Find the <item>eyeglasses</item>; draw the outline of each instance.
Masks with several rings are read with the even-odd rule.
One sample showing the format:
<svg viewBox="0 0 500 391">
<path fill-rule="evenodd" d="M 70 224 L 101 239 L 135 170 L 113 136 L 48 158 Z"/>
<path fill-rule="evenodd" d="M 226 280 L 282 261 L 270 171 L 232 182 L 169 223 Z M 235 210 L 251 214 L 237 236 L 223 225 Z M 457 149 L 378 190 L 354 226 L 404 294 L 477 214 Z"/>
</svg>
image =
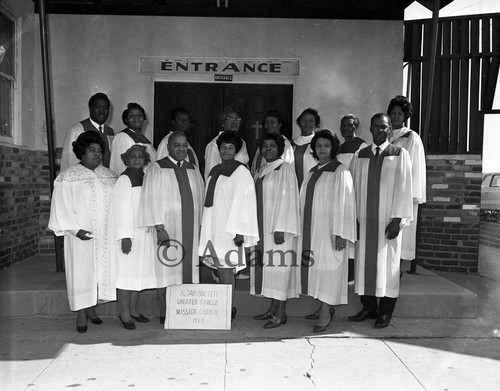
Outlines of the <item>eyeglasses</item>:
<svg viewBox="0 0 500 391">
<path fill-rule="evenodd" d="M 241 122 L 241 118 L 239 118 L 227 117 L 226 120 L 228 120 L 230 122 Z"/>
</svg>

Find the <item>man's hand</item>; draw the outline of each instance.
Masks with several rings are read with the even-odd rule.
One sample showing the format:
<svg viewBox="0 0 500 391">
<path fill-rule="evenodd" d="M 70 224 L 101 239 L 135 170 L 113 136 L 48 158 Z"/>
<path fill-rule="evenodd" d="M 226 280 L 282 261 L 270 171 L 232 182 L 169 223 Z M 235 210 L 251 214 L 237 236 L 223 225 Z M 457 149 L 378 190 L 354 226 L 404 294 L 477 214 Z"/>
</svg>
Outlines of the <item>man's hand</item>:
<svg viewBox="0 0 500 391">
<path fill-rule="evenodd" d="M 345 249 L 347 241 L 348 240 L 344 239 L 337 235 L 335 235 L 335 249 L 338 251 L 342 251 Z"/>
<path fill-rule="evenodd" d="M 386 236 L 388 240 L 390 240 L 395 239 L 398 235 L 400 230 L 400 226 L 401 218 L 393 218 L 387 227 L 385 231 Z"/>
<path fill-rule="evenodd" d="M 274 240 L 275 244 L 279 245 L 285 243 L 284 232 L 282 232 L 278 231 L 274 233 Z"/>
<path fill-rule="evenodd" d="M 237 233 L 233 240 L 235 244 L 237 247 L 241 247 L 244 242 L 244 237 L 242 235 L 238 234 Z"/>
<path fill-rule="evenodd" d="M 92 233 L 89 231 L 84 230 L 80 229 L 77 233 L 76 235 L 80 240 L 84 240 L 84 241 L 92 239 L 93 237 Z"/>
<path fill-rule="evenodd" d="M 132 243 L 130 238 L 125 238 L 121 240 L 121 250 L 123 254 L 129 254 L 131 250 L 132 244 Z"/>
<path fill-rule="evenodd" d="M 157 245 L 167 245 L 170 240 L 167 231 L 164 229 L 162 229 L 157 231 Z"/>
</svg>

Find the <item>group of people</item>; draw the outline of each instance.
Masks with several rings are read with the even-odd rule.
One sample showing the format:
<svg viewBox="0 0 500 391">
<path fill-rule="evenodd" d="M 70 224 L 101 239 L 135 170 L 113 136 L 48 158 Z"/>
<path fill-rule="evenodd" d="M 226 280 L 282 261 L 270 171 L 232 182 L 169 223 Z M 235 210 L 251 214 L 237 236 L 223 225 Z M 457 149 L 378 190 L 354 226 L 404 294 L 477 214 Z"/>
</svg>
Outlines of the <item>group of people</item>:
<svg viewBox="0 0 500 391">
<path fill-rule="evenodd" d="M 95 310 L 98 302 L 118 300 L 120 321 L 126 329 L 135 329 L 135 322 L 149 322 L 137 307 L 140 290 L 157 288 L 161 324 L 165 322 L 167 286 L 200 282 L 200 261 L 214 269 L 220 283 L 232 285 L 234 301 L 235 274 L 246 267 L 250 268 L 250 294 L 271 298 L 268 310 L 253 317 L 265 321 L 264 328 L 278 327 L 287 323 L 286 304 L 288 299 L 308 295 L 318 299 L 319 309 L 305 317 L 317 321 L 312 332 L 324 332 L 333 320 L 335 305 L 347 304 L 349 265 L 351 260 L 355 292 L 361 297 L 362 311 L 348 318 L 353 321 L 375 320 L 375 327 L 382 328 L 389 325 L 399 291 L 400 259 L 415 259 L 415 224 L 419 204 L 425 202 L 425 158 L 420 136 L 403 125 L 412 113 L 410 101 L 399 95 L 390 101 L 387 113 L 378 113 L 371 118 L 370 131 L 374 142 L 369 145 L 355 135 L 360 121 L 354 114 L 345 115 L 339 123 L 344 144 L 329 129 L 321 129 L 319 112 L 312 108 L 305 109 L 296 120 L 302 133 L 291 141 L 281 134 L 283 119 L 279 111 L 269 110 L 263 118 L 265 134 L 257 140 L 258 149 L 251 163 L 245 141 L 237 133 L 243 118 L 235 107 L 227 107 L 220 114 L 221 129 L 205 149 L 205 168 L 202 175 L 198 158 L 189 143 L 191 119 L 187 109 L 177 108 L 171 112 L 172 131 L 161 141 L 156 151 L 142 132 L 147 113 L 138 103 L 129 103 L 122 116 L 126 128 L 113 137 L 113 130 L 106 126 L 110 103 L 106 94 L 98 93 L 89 99 L 89 118 L 75 125 L 66 136 L 61 159 L 61 172 L 55 182 L 49 225 L 56 235 L 65 237 L 65 263 L 70 309 L 77 312 L 76 329 L 86 333 L 88 320 L 95 324 L 102 323 Z M 234 305 L 231 315 L 234 320 L 237 311 Z"/>
</svg>

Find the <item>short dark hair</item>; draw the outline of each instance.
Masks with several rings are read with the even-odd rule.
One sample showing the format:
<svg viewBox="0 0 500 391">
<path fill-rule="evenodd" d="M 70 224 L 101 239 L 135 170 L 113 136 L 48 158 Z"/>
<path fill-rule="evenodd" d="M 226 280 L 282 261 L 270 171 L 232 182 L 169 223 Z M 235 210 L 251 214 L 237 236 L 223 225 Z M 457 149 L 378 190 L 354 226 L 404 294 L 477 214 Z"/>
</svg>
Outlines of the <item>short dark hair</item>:
<svg viewBox="0 0 500 391">
<path fill-rule="evenodd" d="M 401 95 L 398 95 L 392 99 L 391 100 L 388 106 L 387 113 L 390 116 L 391 111 L 393 110 L 395 106 L 400 106 L 405 116 L 405 121 L 409 118 L 410 118 L 413 112 L 413 108 L 411 103 L 410 102 L 406 97 Z"/>
<path fill-rule="evenodd" d="M 311 141 L 311 145 L 312 155 L 314 159 L 319 160 L 315 150 L 316 143 L 319 138 L 323 138 L 328 139 L 331 143 L 332 147 L 331 152 L 331 158 L 334 159 L 337 155 L 340 142 L 337 136 L 327 129 L 322 129 L 317 131 Z"/>
<path fill-rule="evenodd" d="M 124 110 L 122 114 L 122 120 L 125 125 L 127 125 L 126 119 L 130 110 L 133 109 L 137 109 L 141 111 L 145 120 L 147 119 L 145 111 L 143 107 L 137 103 L 133 102 L 127 104 L 127 109 Z"/>
<path fill-rule="evenodd" d="M 313 108 L 309 107 L 302 112 L 296 120 L 297 125 L 300 125 L 300 121 L 303 115 L 308 114 L 309 114 L 313 115 L 315 119 L 315 124 L 317 128 L 320 124 L 320 118 L 318 110 L 317 110 Z"/>
<path fill-rule="evenodd" d="M 178 114 L 187 114 L 191 122 L 191 116 L 188 110 L 183 107 L 182 107 L 179 106 L 172 109 L 170 115 L 170 120 L 173 121 L 175 120 Z"/>
<path fill-rule="evenodd" d="M 279 124 L 283 124 L 283 117 L 281 113 L 277 110 L 273 109 L 266 112 L 263 118 L 262 123 L 263 124 L 265 123 L 265 119 L 268 117 L 270 117 L 277 118 Z"/>
<path fill-rule="evenodd" d="M 356 115 L 352 114 L 346 114 L 341 118 L 341 122 L 345 119 L 352 119 L 355 127 L 358 128 L 360 124 L 359 118 Z"/>
<path fill-rule="evenodd" d="M 99 144 L 104 153 L 105 148 L 105 144 L 103 139 L 101 135 L 96 131 L 89 130 L 91 131 L 86 131 L 80 134 L 76 140 L 72 143 L 73 151 L 79 161 L 86 152 L 86 149 L 93 143 Z"/>
<path fill-rule="evenodd" d="M 220 146 L 224 143 L 228 144 L 232 144 L 235 146 L 236 152 L 237 153 L 240 151 L 243 145 L 243 141 L 235 132 L 227 131 L 223 131 L 218 137 L 216 141 L 218 149 L 220 150 Z"/>
<path fill-rule="evenodd" d="M 386 113 L 385 113 L 379 112 L 381 113 L 377 113 L 372 116 L 370 122 L 370 127 L 373 123 L 373 121 L 377 118 L 387 118 L 390 125 L 392 126 L 392 123 L 390 117 L 391 116 Z"/>
<path fill-rule="evenodd" d="M 96 101 L 101 99 L 107 101 L 109 107 L 110 105 L 110 101 L 108 97 L 105 93 L 99 92 L 90 97 L 88 104 L 89 108 L 92 107 L 92 106 L 95 102 Z"/>
<path fill-rule="evenodd" d="M 151 162 L 151 158 L 148 152 L 147 151 L 147 147 L 143 145 L 139 144 L 134 144 L 126 151 L 120 155 L 121 158 L 124 164 L 128 167 L 128 159 L 133 149 L 137 149 L 144 153 L 143 154 L 145 158 L 145 162 L 144 164 L 145 166 Z"/>
<path fill-rule="evenodd" d="M 283 136 L 273 133 L 267 133 L 258 139 L 257 139 L 256 143 L 260 153 L 263 144 L 265 140 L 273 140 L 277 144 L 278 150 L 278 156 L 280 156 L 283 154 L 285 146 L 285 142 Z"/>
</svg>

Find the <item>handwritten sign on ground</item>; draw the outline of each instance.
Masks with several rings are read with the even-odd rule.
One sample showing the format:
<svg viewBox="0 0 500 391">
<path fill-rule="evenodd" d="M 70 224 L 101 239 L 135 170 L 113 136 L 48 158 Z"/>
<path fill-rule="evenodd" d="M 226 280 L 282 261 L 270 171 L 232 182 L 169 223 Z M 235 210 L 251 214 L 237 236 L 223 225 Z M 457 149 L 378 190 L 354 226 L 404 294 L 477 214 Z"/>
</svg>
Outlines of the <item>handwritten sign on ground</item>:
<svg viewBox="0 0 500 391">
<path fill-rule="evenodd" d="M 231 285 L 223 284 L 183 284 L 181 285 L 171 286 L 167 287 L 166 299 L 167 303 L 167 308 L 165 324 L 165 329 L 212 329 L 231 330 L 231 318 L 232 298 Z"/>
</svg>

